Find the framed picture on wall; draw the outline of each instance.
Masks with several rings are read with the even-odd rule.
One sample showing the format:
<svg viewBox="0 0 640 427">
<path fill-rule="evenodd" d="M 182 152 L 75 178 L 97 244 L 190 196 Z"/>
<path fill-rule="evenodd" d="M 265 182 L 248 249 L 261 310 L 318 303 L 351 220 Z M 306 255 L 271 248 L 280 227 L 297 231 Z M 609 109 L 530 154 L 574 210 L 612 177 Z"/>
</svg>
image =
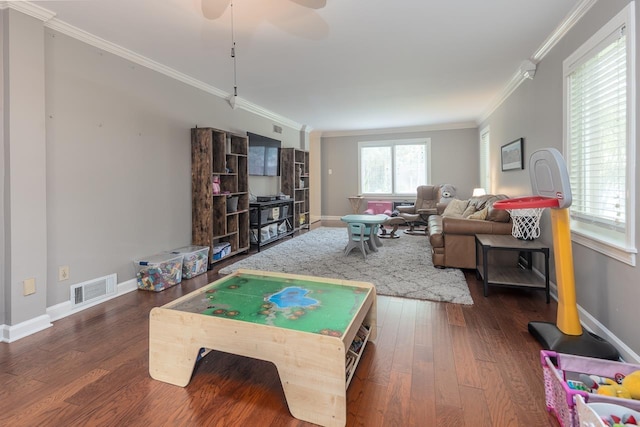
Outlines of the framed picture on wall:
<svg viewBox="0 0 640 427">
<path fill-rule="evenodd" d="M 502 146 L 501 149 L 501 161 L 502 171 L 505 171 L 517 169 L 524 169 L 523 156 L 523 137 Z"/>
</svg>

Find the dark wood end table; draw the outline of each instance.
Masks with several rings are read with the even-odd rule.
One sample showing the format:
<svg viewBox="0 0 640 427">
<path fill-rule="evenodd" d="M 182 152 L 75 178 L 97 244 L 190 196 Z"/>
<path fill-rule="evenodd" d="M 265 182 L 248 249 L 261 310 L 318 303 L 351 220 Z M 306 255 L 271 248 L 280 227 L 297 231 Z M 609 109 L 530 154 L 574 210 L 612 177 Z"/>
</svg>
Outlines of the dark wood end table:
<svg viewBox="0 0 640 427">
<path fill-rule="evenodd" d="M 531 288 L 545 291 L 546 303 L 550 303 L 549 274 L 549 247 L 537 240 L 529 241 L 517 239 L 510 235 L 476 234 L 475 238 L 476 244 L 476 274 L 478 279 L 483 278 L 484 296 L 488 296 L 488 289 L 490 285 L 501 286 Z M 516 251 L 522 253 L 527 261 L 525 266 L 516 265 L 512 266 L 500 265 L 489 265 L 488 260 L 489 252 L 493 250 Z M 532 269 L 532 255 L 535 251 L 544 254 L 544 278 L 539 277 Z"/>
</svg>

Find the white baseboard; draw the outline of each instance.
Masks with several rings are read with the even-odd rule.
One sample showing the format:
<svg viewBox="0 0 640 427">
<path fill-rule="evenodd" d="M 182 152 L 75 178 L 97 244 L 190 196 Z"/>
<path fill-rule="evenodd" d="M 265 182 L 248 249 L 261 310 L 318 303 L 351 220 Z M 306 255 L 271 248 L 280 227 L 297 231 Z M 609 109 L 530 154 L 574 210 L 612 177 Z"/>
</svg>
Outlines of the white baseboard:
<svg viewBox="0 0 640 427">
<path fill-rule="evenodd" d="M 581 306 L 577 304 L 581 325 L 588 331 L 599 336 L 614 346 L 619 352 L 622 359 L 626 362 L 636 364 L 640 364 L 640 356 L 632 350 L 623 342 Z M 557 286 L 554 282 L 550 281 L 550 293 L 552 298 L 557 301 Z M 534 267 L 534 272 L 539 276 L 544 279 L 544 274 L 535 268 Z"/>
<path fill-rule="evenodd" d="M 132 291 L 137 290 L 137 281 L 135 278 L 118 284 L 116 293 L 107 298 L 103 299 L 77 307 L 73 308 L 71 302 L 67 301 L 47 308 L 47 313 L 50 317 L 52 321 L 55 321 L 97 305 Z"/>
<path fill-rule="evenodd" d="M 117 293 L 107 298 L 79 307 L 73 308 L 70 301 L 55 305 L 46 309 L 46 314 L 37 317 L 20 323 L 16 325 L 0 325 L 0 342 L 5 342 L 10 343 L 53 326 L 52 322 L 68 316 L 122 295 L 137 289 L 137 279 L 131 279 L 118 285 Z"/>
<path fill-rule="evenodd" d="M 53 326 L 49 314 L 43 315 L 28 320 L 15 325 L 2 325 L 0 328 L 2 335 L 0 341 L 10 343 Z"/>
</svg>

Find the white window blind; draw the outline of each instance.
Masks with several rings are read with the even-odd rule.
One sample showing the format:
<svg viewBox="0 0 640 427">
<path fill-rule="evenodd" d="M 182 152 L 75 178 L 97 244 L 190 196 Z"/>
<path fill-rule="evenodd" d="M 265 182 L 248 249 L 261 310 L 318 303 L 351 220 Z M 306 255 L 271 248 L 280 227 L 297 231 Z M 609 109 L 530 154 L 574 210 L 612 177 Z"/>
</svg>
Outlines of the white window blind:
<svg viewBox="0 0 640 427">
<path fill-rule="evenodd" d="M 569 167 L 573 199 L 571 210 L 573 218 L 580 221 L 586 221 L 623 231 L 626 223 L 626 209 L 625 196 L 626 192 L 627 100 L 626 36 L 623 27 L 596 47 L 596 53 L 577 66 L 568 78 L 569 90 L 569 139 L 570 161 Z"/>
<path fill-rule="evenodd" d="M 635 170 L 636 145 L 635 136 L 635 2 L 631 2 L 563 62 L 564 92 L 564 147 L 573 200 L 570 207 L 572 240 L 580 244 L 635 267 L 637 250 L 635 246 L 635 199 L 636 195 Z"/>
</svg>

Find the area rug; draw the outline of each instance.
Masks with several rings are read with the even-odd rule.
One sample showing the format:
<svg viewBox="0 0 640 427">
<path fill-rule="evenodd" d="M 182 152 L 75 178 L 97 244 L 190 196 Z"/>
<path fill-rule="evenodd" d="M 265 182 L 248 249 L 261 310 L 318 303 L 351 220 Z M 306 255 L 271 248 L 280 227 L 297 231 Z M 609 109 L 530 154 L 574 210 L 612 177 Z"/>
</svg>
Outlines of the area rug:
<svg viewBox="0 0 640 427">
<path fill-rule="evenodd" d="M 427 238 L 423 236 L 402 235 L 397 239 L 381 239 L 384 245 L 376 252 L 370 252 L 365 261 L 360 251 L 354 248 L 347 257 L 342 253 L 348 240 L 347 228 L 321 227 L 265 249 L 249 257 L 221 269 L 219 274 L 229 274 L 241 268 L 362 281 L 373 283 L 378 294 L 408 298 L 472 305 L 473 301 L 462 271 L 454 268 L 436 269 L 431 261 L 431 249 Z"/>
</svg>

